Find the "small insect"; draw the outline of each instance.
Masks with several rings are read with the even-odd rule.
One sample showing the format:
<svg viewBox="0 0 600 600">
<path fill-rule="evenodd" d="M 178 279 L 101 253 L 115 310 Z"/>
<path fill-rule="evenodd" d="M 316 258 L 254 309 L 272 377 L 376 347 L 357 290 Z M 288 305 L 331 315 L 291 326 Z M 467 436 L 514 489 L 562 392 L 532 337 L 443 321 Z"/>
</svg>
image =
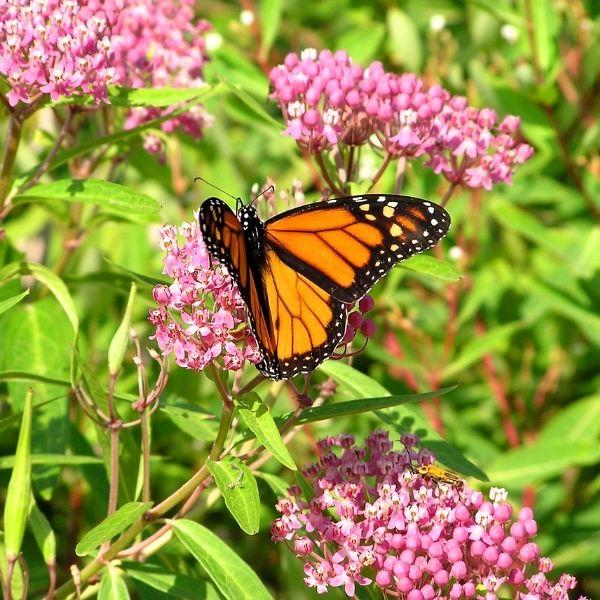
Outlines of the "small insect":
<svg viewBox="0 0 600 600">
<path fill-rule="evenodd" d="M 291 209 L 262 222 L 253 204 L 256 198 L 246 205 L 236 197 L 236 213 L 221 199 L 212 196 L 202 203 L 198 216 L 200 229 L 210 256 L 216 261 L 224 264 L 235 281 L 248 308 L 250 325 L 263 356 L 256 368 L 272 380 L 289 379 L 297 374 L 311 372 L 334 352 L 344 336 L 347 318 L 346 304 L 357 301 L 398 262 L 434 246 L 449 230 L 450 218 L 444 208 L 432 202 L 412 197 L 386 194 L 365 194 L 309 204 Z"/>
<path fill-rule="evenodd" d="M 244 471 L 237 465 L 233 463 L 232 463 L 231 467 L 235 469 L 239 472 L 236 480 L 229 483 L 227 487 L 231 490 L 235 488 L 242 488 L 243 486 Z"/>
<path fill-rule="evenodd" d="M 421 465 L 416 467 L 411 465 L 410 470 L 437 483 L 445 483 L 456 487 L 460 487 L 463 485 L 463 481 L 459 475 L 453 471 L 434 465 L 431 464 L 427 465 Z"/>
</svg>

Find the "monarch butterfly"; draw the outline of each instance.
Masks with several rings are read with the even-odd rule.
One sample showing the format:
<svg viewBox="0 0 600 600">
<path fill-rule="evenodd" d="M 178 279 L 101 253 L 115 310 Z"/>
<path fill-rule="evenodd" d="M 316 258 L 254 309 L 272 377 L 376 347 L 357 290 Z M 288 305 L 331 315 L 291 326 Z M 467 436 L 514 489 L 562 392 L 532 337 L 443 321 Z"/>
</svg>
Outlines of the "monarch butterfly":
<svg viewBox="0 0 600 600">
<path fill-rule="evenodd" d="M 235 212 L 221 199 L 212 196 L 202 203 L 198 216 L 200 229 L 211 257 L 226 266 L 235 281 L 248 308 L 250 323 L 262 354 L 258 369 L 270 379 L 288 379 L 299 373 L 310 372 L 331 355 L 342 339 L 346 328 L 346 304 L 358 300 L 399 261 L 432 247 L 446 234 L 450 226 L 450 217 L 443 208 L 431 202 L 401 195 L 367 194 L 336 199 L 302 206 L 286 211 L 263 222 L 252 204 L 246 205 L 237 197 Z"/>
</svg>

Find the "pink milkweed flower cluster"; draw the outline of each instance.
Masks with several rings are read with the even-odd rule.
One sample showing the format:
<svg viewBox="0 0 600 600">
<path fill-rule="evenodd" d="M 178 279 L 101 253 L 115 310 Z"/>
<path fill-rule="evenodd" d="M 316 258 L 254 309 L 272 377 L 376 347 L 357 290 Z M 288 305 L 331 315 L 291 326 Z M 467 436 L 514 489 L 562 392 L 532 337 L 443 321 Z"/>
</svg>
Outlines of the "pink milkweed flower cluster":
<svg viewBox="0 0 600 600">
<path fill-rule="evenodd" d="M 413 73 L 398 74 L 386 72 L 381 62 L 375 61 L 365 68 L 354 63 L 345 51 L 338 51 L 306 49 L 299 55 L 292 53 L 287 55 L 283 63 L 270 71 L 270 80 L 273 90 L 271 97 L 279 103 L 286 125 L 284 133 L 295 139 L 299 145 L 314 153 L 328 150 L 341 143 L 354 146 L 368 143 L 394 157 L 424 157 L 427 165 L 454 183 L 489 189 L 495 183 L 510 182 L 515 166 L 526 161 L 533 153 L 532 147 L 520 141 L 518 133 L 520 122 L 518 117 L 509 116 L 499 123 L 495 110 L 470 107 L 464 97 L 453 96 L 439 85 L 428 86 Z"/>
<path fill-rule="evenodd" d="M 163 273 L 174 279 L 170 285 L 157 285 L 152 292 L 158 307 L 150 311 L 149 320 L 156 328 L 154 338 L 163 354 L 173 354 L 177 365 L 200 371 L 213 362 L 226 369 L 235 371 L 242 368 L 246 360 L 256 364 L 261 358 L 255 338 L 246 326 L 247 312 L 237 287 L 224 268 L 212 263 L 200 233 L 196 218 L 195 223 L 185 223 L 177 229 L 169 224 L 160 230 L 160 242 L 165 253 Z"/>
<path fill-rule="evenodd" d="M 164 87 L 187 88 L 201 87 L 204 83 L 203 68 L 208 59 L 204 35 L 210 28 L 210 24 L 205 20 L 195 18 L 194 10 L 195 0 L 129 0 L 124 3 L 112 36 L 115 55 L 116 78 L 119 84 L 135 88 L 146 87 Z M 201 105 L 195 105 L 185 112 L 163 123 L 161 127 L 167 134 L 178 128 L 196 138 L 200 138 L 205 127 L 211 123 L 211 118 Z M 132 128 L 161 116 L 167 109 L 151 107 L 140 107 L 131 110 L 126 120 L 125 127 Z M 162 147 L 155 135 L 151 142 L 144 144 L 147 150 L 159 154 Z"/>
<path fill-rule="evenodd" d="M 385 596 L 410 600 L 427 600 L 512 597 L 522 600 L 566 600 L 577 582 L 572 576 L 564 574 L 554 583 L 547 574 L 554 568 L 550 559 L 540 556 L 540 548 L 533 540 L 538 530 L 531 508 L 522 508 L 515 519 L 505 489 L 492 488 L 487 501 L 481 492 L 471 489 L 464 483 L 459 487 L 435 481 L 418 473 L 414 465 L 430 465 L 436 458 L 425 448 L 419 448 L 418 436 L 406 434 L 401 437 L 402 450 L 394 450 L 387 431 L 374 431 L 367 437 L 364 447 L 356 445 L 353 435 L 331 436 L 319 441 L 320 457 L 318 462 L 304 469 L 303 474 L 314 491 L 313 498 L 305 499 L 298 485 L 289 489 L 289 496 L 278 500 L 277 509 L 282 515 L 272 524 L 272 540 L 287 544 L 304 563 L 305 583 L 321 594 L 330 587 L 343 587 L 348 597 L 353 597 L 357 586 L 377 585 Z"/>
<path fill-rule="evenodd" d="M 11 106 L 16 106 L 19 102 L 28 103 L 39 93 L 48 94 L 54 100 L 80 92 L 89 93 L 98 101 L 107 101 L 107 85 L 115 81 L 111 35 L 111 29 L 117 19 L 117 3 L 112 0 L 101 2 L 97 0 L 4 0 L 0 5 L 0 73 L 5 76 L 10 86 L 7 98 Z"/>
</svg>

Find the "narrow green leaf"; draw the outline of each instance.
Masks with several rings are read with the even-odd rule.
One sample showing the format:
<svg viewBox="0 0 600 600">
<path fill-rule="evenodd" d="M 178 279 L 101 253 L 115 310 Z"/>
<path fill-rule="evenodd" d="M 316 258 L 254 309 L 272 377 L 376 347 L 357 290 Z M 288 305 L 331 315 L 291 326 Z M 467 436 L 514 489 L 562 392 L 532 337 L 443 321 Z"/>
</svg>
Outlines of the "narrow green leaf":
<svg viewBox="0 0 600 600">
<path fill-rule="evenodd" d="M 50 291 L 56 298 L 62 307 L 70 321 L 76 335 L 79 327 L 78 315 L 73 300 L 65 283 L 52 271 L 43 265 L 35 263 L 23 261 L 10 263 L 0 270 L 0 282 L 7 281 L 15 277 L 25 275 L 32 275 L 39 281 L 47 286 Z"/>
<path fill-rule="evenodd" d="M 207 467 L 213 476 L 228 509 L 242 529 L 251 536 L 259 532 L 260 522 L 260 503 L 257 482 L 249 468 L 241 461 L 235 457 L 229 456 L 220 461 L 207 460 Z"/>
<path fill-rule="evenodd" d="M 273 598 L 256 574 L 234 551 L 217 536 L 204 526 L 188 520 L 183 519 L 170 522 L 178 538 L 196 559 L 215 584 L 223 596 L 228 600 L 272 600 Z"/>
<path fill-rule="evenodd" d="M 238 411 L 247 426 L 266 449 L 283 465 L 293 470 L 297 468 L 282 439 L 268 407 L 264 405 L 257 393 L 252 392 L 242 397 L 235 398 Z"/>
<path fill-rule="evenodd" d="M 548 72 L 553 62 L 556 53 L 555 42 L 553 38 L 555 29 L 554 25 L 556 18 L 554 5 L 548 0 L 536 0 L 529 3 L 531 11 L 531 26 L 533 29 L 533 33 L 535 48 L 534 52 L 539 66 L 544 73 Z"/>
<path fill-rule="evenodd" d="M 75 551 L 78 556 L 85 556 L 103 544 L 122 532 L 146 512 L 152 506 L 151 502 L 131 502 L 122 506 L 116 511 L 105 519 L 91 530 L 87 532 L 77 545 Z"/>
<path fill-rule="evenodd" d="M 62 466 L 73 466 L 89 464 L 97 464 L 102 461 L 94 456 L 40 453 L 30 455 L 31 465 Z M 5 469 L 9 469 L 13 467 L 15 463 L 15 456 L 4 456 L 0 458 L 0 470 Z"/>
<path fill-rule="evenodd" d="M 378 382 L 343 362 L 338 360 L 328 360 L 319 367 L 319 370 L 330 376 L 344 388 L 356 397 L 362 398 L 381 397 L 390 396 L 389 392 Z"/>
<path fill-rule="evenodd" d="M 533 444 L 515 449 L 498 457 L 487 469 L 490 480 L 501 485 L 510 485 L 519 486 L 538 483 L 560 475 L 571 466 L 593 465 L 600 461 L 600 449 L 596 440 L 572 441 L 567 443 L 563 440 L 552 439 L 550 440 L 540 440 Z"/>
<path fill-rule="evenodd" d="M 502 325 L 489 329 L 485 334 L 473 338 L 467 342 L 456 357 L 442 370 L 442 377 L 445 379 L 454 376 L 479 360 L 486 354 L 490 353 L 507 344 L 513 334 L 524 325 L 521 321 Z"/>
<path fill-rule="evenodd" d="M 546 423 L 539 433 L 538 442 L 559 442 L 566 444 L 581 442 L 592 442 L 598 439 L 600 432 L 600 395 L 596 395 L 570 403 L 554 415 L 550 421 Z"/>
<path fill-rule="evenodd" d="M 31 388 L 26 396 L 23 414 L 16 451 L 14 457 L 14 465 L 7 490 L 4 511 L 5 542 L 7 555 L 9 560 L 15 560 L 20 553 L 29 509 L 28 499 L 31 495 L 31 439 L 32 405 L 33 394 Z"/>
<path fill-rule="evenodd" d="M 315 491 L 311 485 L 302 474 L 299 470 L 294 473 L 296 481 L 302 492 L 303 499 L 308 503 L 314 495 Z"/>
<path fill-rule="evenodd" d="M 278 476 L 270 473 L 261 472 L 257 472 L 256 476 L 264 480 L 278 498 L 286 495 L 287 491 L 290 486 L 285 480 Z"/>
<path fill-rule="evenodd" d="M 155 218 L 159 216 L 160 206 L 153 198 L 126 186 L 106 181 L 93 179 L 80 180 L 70 179 L 65 179 L 42 184 L 35 185 L 13 199 L 14 204 L 38 201 L 47 202 L 65 201 L 96 205 L 115 213 L 123 215 L 127 217 L 132 215 L 137 216 Z"/>
<path fill-rule="evenodd" d="M 180 429 L 194 438 L 204 442 L 208 442 L 214 439 L 218 427 L 213 415 L 202 411 L 199 407 L 185 403 L 187 404 L 169 405 L 160 406 L 159 411 L 163 413 Z"/>
<path fill-rule="evenodd" d="M 174 88 L 170 87 L 154 88 L 129 88 L 117 86 L 109 86 L 109 97 L 111 104 L 115 106 L 126 107 L 144 106 L 151 107 L 167 107 L 184 102 L 188 102 L 193 100 L 197 100 L 206 95 L 210 88 L 206 83 L 204 86 L 195 88 Z"/>
<path fill-rule="evenodd" d="M 264 121 L 269 124 L 280 129 L 282 128 L 282 124 L 273 118 L 257 100 L 251 95 L 240 87 L 226 82 L 224 83 L 230 91 L 244 104 L 250 109 L 259 117 Z"/>
<path fill-rule="evenodd" d="M 28 520 L 29 526 L 34 536 L 37 545 L 44 559 L 46 565 L 54 565 L 56 558 L 56 540 L 55 535 L 47 519 L 37 505 L 32 493 Z"/>
<path fill-rule="evenodd" d="M 120 571 L 111 563 L 109 563 L 101 579 L 100 585 L 97 596 L 98 600 L 127 600 L 130 598 L 127 587 L 123 579 Z"/>
<path fill-rule="evenodd" d="M 450 262 L 441 260 L 429 255 L 420 254 L 412 257 L 400 263 L 401 267 L 427 276 L 436 279 L 449 282 L 458 281 L 461 277 L 460 272 L 456 266 Z"/>
<path fill-rule="evenodd" d="M 262 57 L 266 58 L 276 38 L 280 24 L 282 9 L 282 4 L 281 0 L 263 0 L 258 4 L 261 28 L 261 42 L 260 53 Z"/>
<path fill-rule="evenodd" d="M 149 586 L 158 591 L 181 600 L 196 600 L 207 597 L 207 586 L 204 580 L 190 577 L 186 575 L 169 571 L 158 565 L 147 563 L 127 562 L 122 565 L 127 575 L 131 578 L 139 581 Z"/>
<path fill-rule="evenodd" d="M 348 51 L 347 52 L 357 64 L 365 65 L 374 60 L 386 35 L 386 30 L 384 24 L 371 21 L 368 27 L 353 27 L 349 28 L 336 39 L 336 49 Z M 352 194 L 365 194 L 367 189 L 356 191 L 352 187 Z M 367 186 L 371 186 L 370 180 Z"/>
<path fill-rule="evenodd" d="M 108 353 L 108 362 L 109 372 L 112 376 L 116 376 L 121 367 L 130 338 L 131 321 L 133 306 L 135 299 L 137 288 L 136 284 L 132 282 L 126 309 L 122 320 L 109 346 Z"/>
<path fill-rule="evenodd" d="M 421 39 L 417 28 L 413 20 L 408 14 L 397 8 L 389 8 L 387 14 L 387 28 L 388 36 L 387 41 L 390 58 L 394 64 L 406 67 L 409 70 L 419 72 L 423 58 L 423 51 Z"/>
<path fill-rule="evenodd" d="M 26 297 L 29 293 L 29 288 L 22 293 L 12 297 L 5 300 L 0 301 L 0 314 L 5 312 L 17 304 Z"/>
</svg>

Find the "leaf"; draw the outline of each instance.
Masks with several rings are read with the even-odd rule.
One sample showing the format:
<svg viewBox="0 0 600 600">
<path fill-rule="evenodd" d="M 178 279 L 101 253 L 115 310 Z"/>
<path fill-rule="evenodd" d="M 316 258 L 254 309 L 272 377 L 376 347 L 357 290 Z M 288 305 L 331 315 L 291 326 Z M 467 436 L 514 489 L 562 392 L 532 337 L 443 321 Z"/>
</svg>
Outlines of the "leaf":
<svg viewBox="0 0 600 600">
<path fill-rule="evenodd" d="M 128 600 L 130 596 L 126 585 L 119 570 L 111 563 L 109 563 L 101 579 L 97 598 L 100 600 Z"/>
<path fill-rule="evenodd" d="M 348 390 L 351 394 L 360 398 L 381 397 L 390 396 L 389 392 L 380 384 L 369 376 L 364 374 L 345 363 L 341 361 L 328 360 L 319 367 L 319 370 L 330 376 L 344 388 Z"/>
<path fill-rule="evenodd" d="M 514 322 L 497 326 L 490 329 L 484 334 L 473 338 L 468 341 L 453 360 L 442 370 L 442 378 L 447 379 L 454 376 L 481 359 L 484 355 L 494 351 L 503 346 L 509 341 L 511 336 L 520 328 L 525 325 L 521 322 Z"/>
<path fill-rule="evenodd" d="M 389 8 L 387 14 L 387 28 L 388 36 L 387 41 L 388 51 L 391 60 L 394 64 L 406 67 L 408 70 L 418 72 L 421 66 L 423 58 L 423 51 L 421 39 L 417 28 L 414 22 L 408 14 L 397 8 Z"/>
<path fill-rule="evenodd" d="M 292 470 L 296 470 L 297 468 L 282 439 L 268 407 L 264 404 L 256 393 L 252 392 L 244 396 L 235 398 L 236 405 L 239 413 L 247 427 L 254 433 L 256 437 L 267 450 L 282 464 Z"/>
<path fill-rule="evenodd" d="M 23 414 L 16 451 L 14 457 L 14 465 L 7 490 L 4 512 L 5 545 L 9 561 L 14 561 L 20 553 L 29 510 L 29 499 L 31 495 L 31 441 L 32 419 L 32 405 L 33 391 L 30 389 L 26 396 Z"/>
<path fill-rule="evenodd" d="M 117 86 L 109 86 L 109 95 L 110 103 L 115 106 L 126 107 L 144 106 L 161 108 L 194 100 L 198 100 L 207 94 L 210 89 L 207 83 L 201 87 L 191 88 L 156 87 L 158 88 L 129 88 Z"/>
<path fill-rule="evenodd" d="M 224 597 L 229 600 L 272 600 L 273 598 L 253 570 L 227 545 L 217 536 L 204 526 L 188 520 L 183 519 L 170 522 L 178 538 L 196 559 L 214 583 Z"/>
<path fill-rule="evenodd" d="M 196 579 L 180 573 L 175 573 L 166 570 L 158 565 L 146 563 L 127 562 L 122 565 L 128 576 L 141 582 L 161 592 L 182 600 L 196 600 L 206 597 L 206 582 L 201 579 Z"/>
<path fill-rule="evenodd" d="M 573 260 L 571 266 L 574 274 L 578 277 L 586 279 L 590 279 L 597 271 L 600 267 L 600 227 L 594 227 L 582 241 L 580 248 Z"/>
<path fill-rule="evenodd" d="M 316 422 L 328 419 L 334 419 L 342 416 L 379 410 L 405 404 L 419 402 L 425 399 L 437 397 L 457 388 L 453 386 L 439 390 L 420 394 L 400 395 L 392 395 L 379 398 L 364 398 L 341 402 L 333 402 L 321 406 L 308 408 L 304 409 L 295 424 L 300 425 L 307 423 Z M 281 417 L 277 417 L 277 421 L 285 421 L 292 413 Z"/>
<path fill-rule="evenodd" d="M 35 453 L 30 456 L 32 465 L 72 466 L 87 464 L 97 464 L 102 461 L 94 456 L 60 454 L 39 453 Z M 15 459 L 13 455 L 0 457 L 0 469 L 9 469 L 13 467 Z"/>
<path fill-rule="evenodd" d="M 0 301 L 0 314 L 4 313 L 11 308 L 16 305 L 29 294 L 29 288 L 22 293 L 4 300 Z"/>
<path fill-rule="evenodd" d="M 508 485 L 520 486 L 538 483 L 560 475 L 567 469 L 573 466 L 592 465 L 600 461 L 600 448 L 596 440 L 570 441 L 566 444 L 564 440 L 550 439 L 552 440 L 540 440 L 533 444 L 512 450 L 500 456 L 487 468 L 488 476 L 492 482 L 497 482 L 503 486 Z"/>
<path fill-rule="evenodd" d="M 56 558 L 56 540 L 55 535 L 47 519 L 37 505 L 32 494 L 29 512 L 28 523 L 36 541 L 36 543 L 45 561 L 46 565 L 54 565 Z"/>
<path fill-rule="evenodd" d="M 540 68 L 544 73 L 548 72 L 554 60 L 556 52 L 555 41 L 553 38 L 554 32 L 554 23 L 558 17 L 555 16 L 554 7 L 549 0 L 536 0 L 533 2 L 529 2 L 531 13 L 530 18 L 535 48 L 534 53 Z"/>
<path fill-rule="evenodd" d="M 251 95 L 240 87 L 226 82 L 225 84 L 231 93 L 232 93 L 246 106 L 265 122 L 279 129 L 282 129 L 282 124 L 272 117 L 260 103 Z"/>
<path fill-rule="evenodd" d="M 63 281 L 52 271 L 43 265 L 31 262 L 22 261 L 11 263 L 0 269 L 0 282 L 7 281 L 17 276 L 30 275 L 34 276 L 37 280 L 46 285 L 50 291 L 59 302 L 72 325 L 75 334 L 77 334 L 79 326 L 79 321 L 75 305 L 67 287 Z"/>
<path fill-rule="evenodd" d="M 547 422 L 538 434 L 538 442 L 560 442 L 566 444 L 581 442 L 591 442 L 597 439 L 600 433 L 600 396 L 596 395 L 570 403 L 564 407 Z"/>
<path fill-rule="evenodd" d="M 108 364 L 110 376 L 116 376 L 120 369 L 130 340 L 131 321 L 131 317 L 137 289 L 136 283 L 132 283 L 127 304 L 123 318 L 117 330 L 110 343 L 108 351 Z"/>
<path fill-rule="evenodd" d="M 261 472 L 257 472 L 256 476 L 264 480 L 278 498 L 286 495 L 287 491 L 290 486 L 285 480 L 278 476 L 270 473 Z"/>
<path fill-rule="evenodd" d="M 187 403 L 183 404 L 173 405 L 167 404 L 160 407 L 159 411 L 163 413 L 180 429 L 187 434 L 200 441 L 207 442 L 213 441 L 217 430 L 217 425 L 214 416 L 201 410 L 199 407 Z"/>
<path fill-rule="evenodd" d="M 275 40 L 278 32 L 281 19 L 282 9 L 282 0 L 262 0 L 258 5 L 259 9 L 260 24 L 261 30 L 261 39 L 260 54 L 262 58 L 266 59 Z"/>
<path fill-rule="evenodd" d="M 385 37 L 386 32 L 385 27 L 382 23 L 374 22 L 370 22 L 368 27 L 352 27 L 348 29 L 337 38 L 336 43 L 336 48 L 347 51 L 348 53 L 357 64 L 366 64 L 377 56 L 379 48 Z M 352 194 L 364 194 L 367 190 L 354 191 L 352 188 Z M 371 183 L 369 180 L 369 188 Z"/>
<path fill-rule="evenodd" d="M 154 218 L 158 217 L 160 210 L 160 205 L 151 197 L 125 186 L 107 181 L 92 179 L 81 180 L 69 179 L 64 179 L 48 183 L 35 185 L 13 199 L 14 204 L 38 201 L 47 202 L 65 201 L 96 205 L 115 213 L 123 215 L 127 217 L 133 215 Z"/>
<path fill-rule="evenodd" d="M 152 506 L 152 502 L 129 502 L 121 507 L 84 535 L 74 550 L 78 556 L 85 556 L 103 544 L 122 532 L 139 518 Z"/>
<path fill-rule="evenodd" d="M 243 530 L 250 535 L 254 535 L 259 531 L 260 523 L 260 503 L 257 482 L 249 468 L 241 461 L 235 457 L 229 456 L 219 461 L 207 460 L 207 466 L 223 496 L 226 505 L 229 511 Z"/>
<path fill-rule="evenodd" d="M 447 261 L 440 260 L 432 256 L 420 254 L 411 257 L 399 264 L 406 269 L 428 276 L 432 278 L 450 282 L 460 280 L 461 276 L 460 272 L 455 265 Z"/>
</svg>

